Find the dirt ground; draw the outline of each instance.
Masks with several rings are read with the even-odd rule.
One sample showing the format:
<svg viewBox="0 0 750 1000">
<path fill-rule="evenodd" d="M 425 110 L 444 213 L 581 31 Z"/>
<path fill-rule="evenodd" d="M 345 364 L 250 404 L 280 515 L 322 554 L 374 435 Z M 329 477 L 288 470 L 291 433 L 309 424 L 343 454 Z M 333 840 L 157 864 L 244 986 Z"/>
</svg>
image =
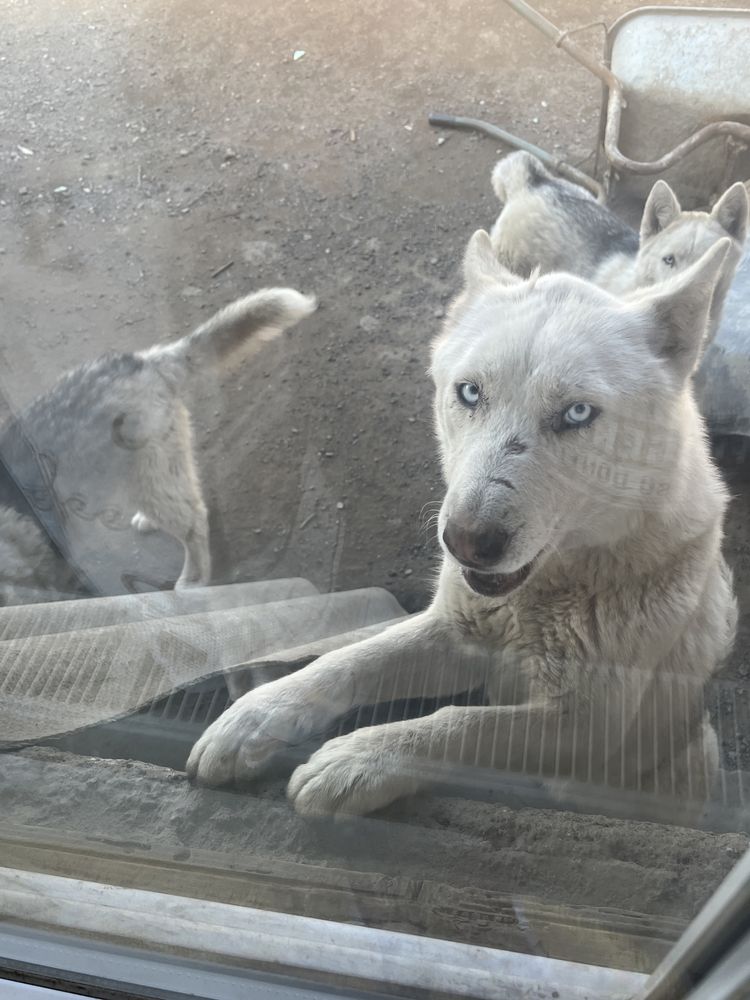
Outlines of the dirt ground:
<svg viewBox="0 0 750 1000">
<path fill-rule="evenodd" d="M 0 834 L 6 867 L 42 867 L 54 873 L 213 899 L 526 952 L 650 972 L 699 907 L 747 849 L 747 837 L 740 833 L 714 834 L 684 828 L 532 808 L 513 808 L 448 796 L 419 796 L 354 822 L 299 818 L 285 799 L 283 783 L 270 780 L 254 796 L 190 788 L 180 773 L 138 762 L 107 761 L 34 748 L 5 758 L 0 789 Z"/>
<path fill-rule="evenodd" d="M 426 122 L 431 109 L 484 116 L 578 164 L 593 151 L 598 128 L 599 88 L 594 80 L 501 4 L 482 0 L 346 3 L 285 0 L 272 4 L 150 0 L 137 4 L 1 0 L 0 81 L 5 98 L 0 113 L 0 275 L 2 387 L 13 406 L 29 400 L 64 369 L 109 349 L 137 349 L 184 331 L 233 298 L 263 285 L 287 283 L 318 294 L 322 306 L 313 320 L 246 369 L 206 374 L 200 398 L 193 401 L 202 473 L 211 512 L 216 580 L 305 575 L 325 590 L 384 585 L 411 611 L 425 604 L 436 563 L 436 548 L 424 506 L 442 495 L 431 429 L 428 346 L 456 284 L 456 268 L 465 241 L 477 226 L 490 224 L 496 211 L 488 174 L 500 150 L 493 141 L 473 135 L 433 131 Z M 563 26 L 615 18 L 629 3 L 551 3 L 544 11 Z M 178 572 L 180 554 L 174 545 L 164 551 L 172 576 Z M 597 28 L 581 37 L 600 50 Z"/>
</svg>

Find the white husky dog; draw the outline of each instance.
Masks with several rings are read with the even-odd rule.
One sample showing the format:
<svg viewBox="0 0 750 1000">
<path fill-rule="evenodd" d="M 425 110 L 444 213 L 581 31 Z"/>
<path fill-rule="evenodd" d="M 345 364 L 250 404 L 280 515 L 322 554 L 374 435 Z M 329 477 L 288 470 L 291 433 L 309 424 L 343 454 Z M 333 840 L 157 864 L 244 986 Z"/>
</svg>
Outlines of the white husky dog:
<svg viewBox="0 0 750 1000">
<path fill-rule="evenodd" d="M 363 642 L 327 654 L 297 673 L 267 684 L 238 699 L 199 739 L 188 761 L 188 775 L 209 786 L 247 780 L 261 773 L 276 751 L 327 731 L 335 720 L 357 706 L 414 695 L 447 695 L 485 685 L 489 707 L 446 707 L 426 717 L 363 728 L 328 741 L 292 775 L 288 795 L 305 815 L 366 813 L 430 783 L 446 762 L 479 764 L 542 775 L 573 777 L 701 798 L 717 766 L 717 741 L 705 715 L 702 688 L 731 646 L 737 617 L 730 574 L 720 551 L 726 492 L 711 461 L 689 379 L 706 327 L 713 290 L 729 249 L 727 239 L 714 246 L 690 269 L 625 301 L 569 274 L 554 274 L 523 281 L 499 264 L 487 233 L 480 231 L 471 239 L 465 258 L 465 289 L 452 306 L 432 352 L 436 425 L 447 490 L 438 521 L 445 560 L 430 608 Z"/>
<path fill-rule="evenodd" d="M 711 212 L 683 211 L 674 192 L 664 180 L 657 181 L 648 196 L 638 234 L 582 187 L 552 175 L 537 157 L 525 152 L 515 152 L 497 163 L 492 174 L 493 189 L 504 206 L 491 231 L 493 245 L 502 262 L 514 272 L 527 277 L 537 266 L 544 273 L 561 270 L 582 276 L 618 295 L 662 280 L 696 262 L 715 242 L 729 237 L 731 241 L 711 307 L 708 340 L 716 334 L 725 298 L 741 256 L 748 228 L 748 196 L 744 184 L 737 182 L 724 193 Z"/>
</svg>

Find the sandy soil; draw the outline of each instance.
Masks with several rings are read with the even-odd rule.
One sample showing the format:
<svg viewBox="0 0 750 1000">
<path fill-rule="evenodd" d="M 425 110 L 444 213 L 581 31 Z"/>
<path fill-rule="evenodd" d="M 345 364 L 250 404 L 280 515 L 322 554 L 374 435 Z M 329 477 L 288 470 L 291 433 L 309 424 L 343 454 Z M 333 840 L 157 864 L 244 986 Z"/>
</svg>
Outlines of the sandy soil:
<svg viewBox="0 0 750 1000">
<path fill-rule="evenodd" d="M 250 795 L 190 788 L 182 774 L 138 762 L 97 760 L 35 749 L 5 757 L 0 795 L 0 833 L 6 865 L 40 866 L 49 871 L 249 905 L 256 905 L 586 962 L 650 971 L 685 925 L 747 848 L 747 836 L 734 833 L 720 835 L 649 823 L 427 796 L 397 804 L 375 816 L 348 821 L 303 820 L 292 811 L 279 781 L 270 781 Z"/>
</svg>

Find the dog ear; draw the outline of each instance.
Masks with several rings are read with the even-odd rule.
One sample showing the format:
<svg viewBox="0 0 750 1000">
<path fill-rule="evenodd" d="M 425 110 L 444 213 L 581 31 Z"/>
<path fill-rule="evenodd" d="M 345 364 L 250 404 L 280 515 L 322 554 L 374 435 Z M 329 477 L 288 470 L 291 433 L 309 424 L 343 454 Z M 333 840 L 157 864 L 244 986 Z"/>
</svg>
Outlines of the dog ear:
<svg viewBox="0 0 750 1000">
<path fill-rule="evenodd" d="M 747 190 L 742 182 L 737 182 L 728 189 L 715 205 L 710 216 L 717 221 L 729 235 L 742 244 L 747 236 L 749 203 Z"/>
<path fill-rule="evenodd" d="M 662 358 L 679 379 L 684 380 L 689 377 L 700 355 L 708 322 L 714 290 L 731 245 L 730 238 L 723 238 L 716 243 L 696 262 L 682 273 L 643 292 L 636 300 L 637 308 L 645 315 L 649 328 L 650 343 L 657 356 Z"/>
<path fill-rule="evenodd" d="M 640 237 L 641 243 L 660 232 L 678 218 L 681 213 L 681 206 L 676 196 L 669 185 L 664 180 L 658 180 L 651 189 L 644 208 L 640 231 Z"/>
<path fill-rule="evenodd" d="M 515 283 L 521 280 L 501 264 L 493 247 L 488 233 L 480 229 L 475 232 L 470 239 L 464 256 L 463 269 L 465 287 L 469 289 L 488 284 L 501 284 L 505 285 Z"/>
</svg>

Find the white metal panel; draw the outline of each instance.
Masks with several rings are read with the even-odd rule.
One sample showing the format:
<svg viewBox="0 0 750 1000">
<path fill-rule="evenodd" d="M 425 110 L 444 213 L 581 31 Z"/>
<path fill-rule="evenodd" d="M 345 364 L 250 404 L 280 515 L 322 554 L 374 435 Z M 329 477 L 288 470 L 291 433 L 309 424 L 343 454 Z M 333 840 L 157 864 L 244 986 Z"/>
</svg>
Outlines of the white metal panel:
<svg viewBox="0 0 750 1000">
<path fill-rule="evenodd" d="M 623 85 L 627 102 L 622 117 L 619 146 L 625 155 L 638 160 L 655 160 L 707 123 L 724 120 L 750 122 L 750 11 L 737 11 L 647 8 L 624 18 L 613 27 L 610 57 L 611 68 Z M 735 163 L 728 161 L 726 140 L 720 139 L 708 142 L 663 175 L 675 187 L 686 208 L 704 206 L 733 180 L 743 179 L 747 172 L 747 153 L 741 153 Z M 620 184 L 644 198 L 656 177 L 621 177 Z"/>
</svg>

